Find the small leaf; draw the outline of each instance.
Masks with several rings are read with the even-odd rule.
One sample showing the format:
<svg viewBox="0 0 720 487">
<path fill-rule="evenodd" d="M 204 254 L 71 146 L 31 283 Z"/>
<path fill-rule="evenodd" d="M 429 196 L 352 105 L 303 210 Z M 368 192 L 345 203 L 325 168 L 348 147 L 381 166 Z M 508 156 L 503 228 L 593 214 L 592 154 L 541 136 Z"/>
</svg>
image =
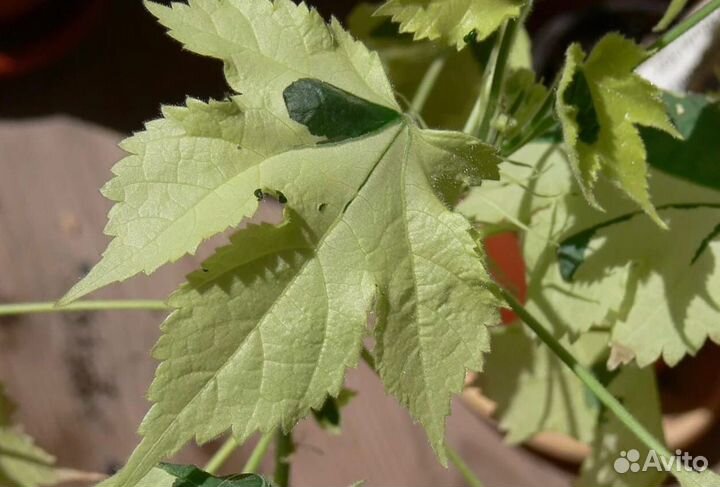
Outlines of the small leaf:
<svg viewBox="0 0 720 487">
<path fill-rule="evenodd" d="M 658 89 L 632 72 L 648 55 L 642 48 L 617 34 L 609 34 L 599 41 L 587 59 L 579 44 L 572 44 L 568 50 L 556 98 L 556 111 L 561 122 L 565 143 L 575 175 L 586 198 L 594 207 L 601 208 L 594 195 L 594 189 L 600 173 L 618 186 L 662 227 L 666 228 L 650 201 L 647 183 L 647 154 L 637 126 L 653 127 L 676 137 L 681 137 L 667 117 Z"/>
<path fill-rule="evenodd" d="M 413 33 L 416 39 L 441 39 L 449 45 L 455 45 L 459 51 L 465 46 L 465 37 L 474 31 L 478 40 L 484 39 L 501 27 L 507 19 L 518 17 L 525 0 L 389 0 L 377 10 L 376 15 L 390 16 L 396 22 L 400 24 L 400 31 Z"/>
<path fill-rule="evenodd" d="M 668 28 L 672 23 L 680 14 L 687 4 L 687 0 L 672 0 L 665 13 L 661 19 L 658 23 L 653 29 L 654 32 L 659 32 L 664 30 Z"/>
<path fill-rule="evenodd" d="M 243 474 L 217 477 L 206 472 L 192 465 L 181 465 L 166 463 L 161 463 L 158 468 L 165 471 L 176 479 L 171 487 L 273 487 L 273 483 L 261 476 L 256 474 Z M 157 487 L 170 487 L 162 485 Z"/>
<path fill-rule="evenodd" d="M 683 471 L 679 472 L 673 472 L 673 473 L 679 482 L 681 487 L 720 487 L 720 476 L 712 471 L 710 470 L 706 470 L 700 473 L 694 472 L 687 472 Z"/>
</svg>

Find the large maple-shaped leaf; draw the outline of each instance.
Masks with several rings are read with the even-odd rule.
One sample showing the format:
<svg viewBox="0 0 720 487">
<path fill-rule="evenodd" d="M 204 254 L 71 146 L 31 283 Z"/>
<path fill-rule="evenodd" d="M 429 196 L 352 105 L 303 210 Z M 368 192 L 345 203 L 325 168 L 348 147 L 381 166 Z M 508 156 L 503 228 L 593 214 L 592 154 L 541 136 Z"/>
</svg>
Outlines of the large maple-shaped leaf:
<svg viewBox="0 0 720 487">
<path fill-rule="evenodd" d="M 664 224 L 652 205 L 648 191 L 647 154 L 637 126 L 653 127 L 673 135 L 680 136 L 669 120 L 658 89 L 632 71 L 648 56 L 641 47 L 617 34 L 609 34 L 599 41 L 587 59 L 579 43 L 569 47 L 557 94 L 556 110 L 561 122 L 565 142 L 575 175 L 584 194 L 591 204 L 600 207 L 594 195 L 594 189 L 600 173 L 616 184 L 663 228 Z"/>
<path fill-rule="evenodd" d="M 417 129 L 398 124 L 375 135 L 349 142 L 289 152 L 262 170 L 268 177 L 260 184 L 282 192 L 288 199 L 288 219 L 280 228 L 267 225 L 240 231 L 231 245 L 209 260 L 169 302 L 178 310 L 170 316 L 154 355 L 162 361 L 149 396 L 155 403 L 141 429 L 144 439 L 117 479 L 118 485 L 132 485 L 158 461 L 170 455 L 193 437 L 203 443 L 231 427 L 240 441 L 256 430 L 267 431 L 279 425 L 289 429 L 312 408 L 320 408 L 327 394 L 337 395 L 347 367 L 356 365 L 369 311 L 376 310 L 377 367 L 389 391 L 398 397 L 424 426 L 442 458 L 442 437 L 451 394 L 461 389 L 465 370 L 480 368 L 487 341 L 485 327 L 496 320 L 493 300 L 482 284 L 488 278 L 464 218 L 448 210 L 437 196 L 426 171 L 457 157 L 426 141 Z"/>
<path fill-rule="evenodd" d="M 413 32 L 415 39 L 441 39 L 447 43 L 461 49 L 465 46 L 465 37 L 474 31 L 479 39 L 483 39 L 499 29 L 504 21 L 519 16 L 525 0 L 389 0 L 377 10 L 376 14 L 390 16 L 394 21 L 399 23 L 401 32 Z"/>
<path fill-rule="evenodd" d="M 221 115 L 230 110 L 238 120 L 201 125 L 213 129 L 202 140 L 234 142 L 231 152 L 220 156 L 230 164 L 251 145 L 259 154 L 226 182 L 205 156 L 198 167 L 219 179 L 221 189 L 211 190 L 206 203 L 216 231 L 235 223 L 267 193 L 286 203 L 284 224 L 255 226 L 237 233 L 231 244 L 209 259 L 169 301 L 175 312 L 168 318 L 154 355 L 162 361 L 149 393 L 154 404 L 140 429 L 144 439 L 111 485 L 133 486 L 155 465 L 193 438 L 202 443 L 230 428 L 240 441 L 257 430 L 287 429 L 341 389 L 345 370 L 357 363 L 370 311 L 375 312 L 376 366 L 386 386 L 425 427 L 438 454 L 444 459 L 443 432 L 451 395 L 461 389 L 466 369 L 479 370 L 487 343 L 486 326 L 496 323 L 495 301 L 485 287 L 488 276 L 467 221 L 448 207 L 461 188 L 498 175 L 493 151 L 473 137 L 453 132 L 421 130 L 374 91 L 356 71 L 368 77 L 376 59 L 336 27 L 326 27 L 303 5 L 262 0 L 221 2 L 195 1 L 188 6 L 151 7 L 175 35 L 195 51 L 219 56 L 227 48 L 227 78 L 233 87 L 248 90 L 228 102 L 199 109 L 220 109 L 210 120 L 225 120 Z M 188 151 L 173 151 L 159 165 L 156 159 L 144 159 L 140 177 L 158 170 L 178 173 Z M 249 68 L 239 64 L 254 32 L 262 46 L 263 62 Z M 280 151 L 273 123 L 278 120 L 304 135 L 299 140 L 281 135 L 287 146 Z M 302 58 L 296 43 L 312 48 L 313 57 Z M 390 86 L 381 70 L 379 76 L 371 86 Z M 269 114 L 259 123 L 259 113 Z"/>
<path fill-rule="evenodd" d="M 263 0 L 241 1 L 194 0 L 188 5 L 174 3 L 171 8 L 148 2 L 148 7 L 189 50 L 222 59 L 230 86 L 239 93 L 231 102 L 204 104 L 190 99 L 186 109 L 164 108 L 165 118 L 148 124 L 146 130 L 125 141 L 122 146 L 130 155 L 112 168 L 116 177 L 103 189 L 104 194 L 115 203 L 105 231 L 113 239 L 99 264 L 64 297 L 63 304 L 111 283 L 123 280 L 141 272 L 149 274 L 162 265 L 194 252 L 202 241 L 238 223 L 258 207 L 251 185 L 261 162 L 290 148 L 311 144 L 316 139 L 301 125 L 288 118 L 282 91 L 298 78 L 318 78 L 369 101 L 394 110 L 398 107 L 378 56 L 355 41 L 334 21 L 329 27 L 315 11 L 287 0 Z"/>
</svg>

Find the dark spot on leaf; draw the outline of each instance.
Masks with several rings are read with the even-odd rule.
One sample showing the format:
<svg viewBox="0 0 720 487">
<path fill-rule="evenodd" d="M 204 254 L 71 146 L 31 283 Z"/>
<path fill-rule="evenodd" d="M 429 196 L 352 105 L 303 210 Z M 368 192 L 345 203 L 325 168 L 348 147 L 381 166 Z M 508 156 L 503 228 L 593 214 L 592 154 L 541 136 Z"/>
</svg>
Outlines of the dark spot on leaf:
<svg viewBox="0 0 720 487">
<path fill-rule="evenodd" d="M 600 131 L 600 125 L 589 85 L 586 77 L 580 68 L 574 74 L 572 82 L 565 92 L 563 98 L 566 103 L 577 107 L 576 121 L 579 127 L 579 140 L 588 145 L 594 144 L 598 140 Z"/>
<path fill-rule="evenodd" d="M 323 81 L 305 78 L 296 81 L 287 87 L 283 93 L 288 113 L 291 119 L 306 126 L 313 135 L 326 137 L 328 142 L 335 142 L 364 135 L 380 128 L 400 118 L 401 114 L 389 108 L 368 101 Z"/>
<path fill-rule="evenodd" d="M 288 200 L 287 199 L 286 197 L 282 192 L 278 191 L 277 194 L 278 202 L 282 204 L 286 204 Z"/>
<path fill-rule="evenodd" d="M 327 204 L 325 203 L 321 203 L 318 207 L 318 211 L 323 212 L 324 212 L 327 207 Z"/>
<path fill-rule="evenodd" d="M 262 190 L 263 189 L 256 189 L 254 192 L 254 196 L 256 197 L 258 201 L 262 201 L 264 198 L 264 194 Z"/>
</svg>

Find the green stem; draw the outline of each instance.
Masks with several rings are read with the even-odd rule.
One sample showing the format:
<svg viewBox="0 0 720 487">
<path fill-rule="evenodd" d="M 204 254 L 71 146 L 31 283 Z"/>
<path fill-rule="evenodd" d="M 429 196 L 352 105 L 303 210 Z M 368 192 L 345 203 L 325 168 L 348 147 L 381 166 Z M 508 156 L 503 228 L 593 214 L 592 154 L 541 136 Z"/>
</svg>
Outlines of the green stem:
<svg viewBox="0 0 720 487">
<path fill-rule="evenodd" d="M 462 476 L 467 483 L 468 487 L 483 487 L 483 484 L 455 450 L 449 446 L 446 446 L 446 451 L 448 458 Z"/>
<path fill-rule="evenodd" d="M 513 295 L 494 284 L 488 287 L 494 295 L 507 303 L 510 307 L 522 320 L 580 380 L 598 399 L 609 410 L 647 447 L 667 459 L 673 456 L 662 443 L 655 438 L 595 377 L 591 371 L 578 362 L 576 358 L 533 316 L 527 310 Z"/>
<path fill-rule="evenodd" d="M 292 432 L 284 433 L 279 429 L 276 435 L 277 439 L 276 444 L 276 462 L 274 480 L 278 487 L 288 487 L 289 483 L 291 466 L 291 461 L 290 456 L 292 455 L 294 448 L 292 436 Z"/>
<path fill-rule="evenodd" d="M 121 310 L 166 310 L 170 309 L 165 301 L 155 300 L 95 300 L 91 301 L 79 301 L 63 306 L 57 306 L 55 302 L 38 302 L 11 304 L 0 305 L 0 316 L 4 316 L 28 314 L 64 312 L 108 311 Z"/>
<path fill-rule="evenodd" d="M 240 445 L 231 433 L 229 437 L 226 441 L 207 463 L 204 468 L 207 473 L 216 474 L 219 470 L 227 461 Z"/>
<path fill-rule="evenodd" d="M 410 104 L 410 110 L 412 114 L 420 115 L 438 78 L 444 67 L 447 59 L 446 55 L 441 55 L 432 62 L 424 75 Z"/>
<path fill-rule="evenodd" d="M 663 49 L 696 25 L 720 7 L 720 0 L 711 0 L 701 8 L 671 29 L 657 39 L 649 48 L 649 50 L 659 50 Z"/>
<path fill-rule="evenodd" d="M 478 130 L 478 137 L 482 140 L 487 140 L 490 130 L 491 123 L 496 113 L 502 90 L 505 71 L 511 50 L 514 43 L 519 23 L 519 19 L 513 19 L 508 21 L 502 35 L 493 71 L 490 89 L 482 120 Z"/>
<path fill-rule="evenodd" d="M 257 473 L 264 458 L 275 436 L 275 432 L 273 431 L 265 434 L 261 437 L 251 454 L 243 468 L 241 473 Z"/>
</svg>

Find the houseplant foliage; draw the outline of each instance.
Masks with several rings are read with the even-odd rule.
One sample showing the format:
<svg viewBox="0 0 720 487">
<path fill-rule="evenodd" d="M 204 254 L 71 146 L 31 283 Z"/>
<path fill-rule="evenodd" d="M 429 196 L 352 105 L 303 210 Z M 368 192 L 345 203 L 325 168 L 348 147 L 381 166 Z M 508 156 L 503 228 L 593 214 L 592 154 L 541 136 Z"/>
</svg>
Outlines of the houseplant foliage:
<svg viewBox="0 0 720 487">
<path fill-rule="evenodd" d="M 353 394 L 343 388 L 345 372 L 364 358 L 390 392 L 424 428 L 440 462 L 461 462 L 444 441 L 445 420 L 468 371 L 480 371 L 484 389 L 498 403 L 500 425 L 516 443 L 542 431 L 563 432 L 593 446 L 578 485 L 661 485 L 664 472 L 615 473 L 611 464 L 620 451 L 633 449 L 673 457 L 663 445 L 660 408 L 652 365 L 659 358 L 671 365 L 698 351 L 708 337 L 719 342 L 716 257 L 720 252 L 720 186 L 710 173 L 718 155 L 697 157 L 699 147 L 717 147 L 718 104 L 704 97 L 665 94 L 633 72 L 652 52 L 617 34 L 606 35 L 587 55 L 577 44 L 568 48 L 564 70 L 550 86 L 537 79 L 530 65 L 529 40 L 522 26 L 532 7 L 530 0 L 391 0 L 378 7 L 361 6 L 350 19 L 351 34 L 334 19 L 328 23 L 307 5 L 286 0 L 192 0 L 167 6 L 147 2 L 147 8 L 188 51 L 222 60 L 231 95 L 222 100 L 187 99 L 185 105 L 163 107 L 163 116 L 121 143 L 128 156 L 117 163 L 102 193 L 114 203 L 105 232 L 112 238 L 99 263 L 59 302 L 58 310 L 83 309 L 85 294 L 140 273 L 148 274 L 195 251 L 202 242 L 231 228 L 234 234 L 168 300 L 169 315 L 153 354 L 160 363 L 148 396 L 153 405 L 140 428 L 141 442 L 120 471 L 101 486 L 264 486 L 268 481 L 255 475 L 225 478 L 212 476 L 233 448 L 258 431 L 264 436 L 245 473 L 253 475 L 276 431 L 278 439 L 277 484 L 287 486 L 293 426 L 312 412 L 320 424 L 337 430 L 341 407 Z M 482 237 L 510 230 L 520 234 L 529 292 L 524 304 L 492 281 L 483 251 Z M 190 441 L 204 443 L 229 431 L 232 438 L 205 470 L 162 463 Z M 240 225 L 270 198 L 282 204 L 283 222 Z M 673 472 L 683 485 L 720 485 L 720 478 L 709 472 Z M 494 330 L 503 301 L 526 323 Z M 694 17 L 660 37 L 665 45 L 699 19 Z M 675 1 L 657 29 L 668 27 L 685 3 Z M 10 484 L 27 487 L 48 482 L 28 477 Z M 0 435 L 9 409 L 0 395 Z M 372 351 L 363 347 L 367 337 L 375 339 Z"/>
</svg>

